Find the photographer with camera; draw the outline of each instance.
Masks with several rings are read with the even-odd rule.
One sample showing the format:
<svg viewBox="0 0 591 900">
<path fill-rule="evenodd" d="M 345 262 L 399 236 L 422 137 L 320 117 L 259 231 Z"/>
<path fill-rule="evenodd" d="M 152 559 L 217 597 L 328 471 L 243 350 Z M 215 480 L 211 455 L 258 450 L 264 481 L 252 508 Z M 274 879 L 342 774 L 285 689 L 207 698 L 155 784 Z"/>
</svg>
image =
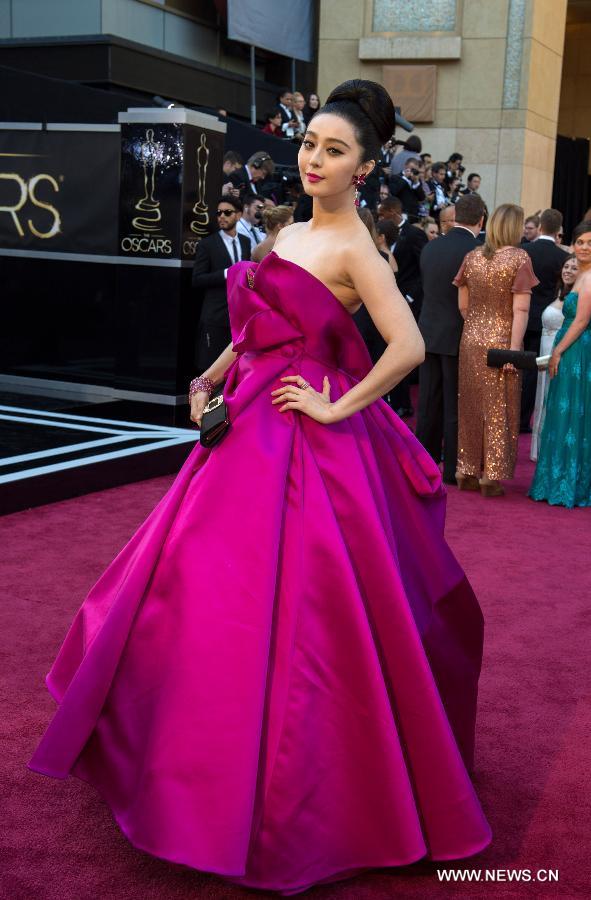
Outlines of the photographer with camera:
<svg viewBox="0 0 591 900">
<path fill-rule="evenodd" d="M 265 179 L 273 174 L 275 165 L 269 154 L 264 151 L 257 151 L 249 157 L 246 164 L 231 173 L 228 179 L 237 190 L 238 188 L 240 199 L 247 193 L 252 193 L 256 194 L 260 193 L 261 184 Z"/>
<path fill-rule="evenodd" d="M 451 204 L 456 204 L 460 198 L 462 194 L 461 188 L 463 187 L 461 180 L 459 176 L 455 176 L 447 182 L 446 190 L 446 194 Z"/>
<path fill-rule="evenodd" d="M 436 162 L 431 166 L 432 175 L 428 183 L 433 198 L 431 202 L 431 214 L 436 221 L 439 222 L 439 216 L 441 211 L 451 204 L 446 192 L 445 184 L 447 173 L 447 165 L 443 162 Z"/>
<path fill-rule="evenodd" d="M 390 176 L 390 167 L 395 154 L 395 141 L 393 137 L 381 146 L 380 155 L 376 167 L 380 180 L 381 184 L 387 183 Z"/>
<path fill-rule="evenodd" d="M 420 210 L 426 196 L 420 176 L 421 161 L 415 157 L 411 157 L 407 162 L 401 175 L 391 175 L 389 185 L 391 195 L 400 199 L 404 212 L 410 222 L 417 222 L 420 217 Z"/>
<path fill-rule="evenodd" d="M 460 192 L 464 190 L 465 186 L 462 181 L 465 168 L 462 163 L 464 158 L 461 153 L 454 152 L 447 161 L 446 182 L 448 195 L 457 197 L 451 202 L 457 202 Z"/>
<path fill-rule="evenodd" d="M 455 177 L 459 177 L 461 178 L 466 168 L 462 165 L 463 159 L 463 155 L 454 151 L 449 158 L 446 165 L 447 168 L 446 177 L 450 180 Z"/>
<path fill-rule="evenodd" d="M 390 175 L 401 175 L 411 159 L 419 158 L 422 148 L 421 138 L 416 135 L 411 134 L 404 142 L 396 141 L 394 143 L 402 146 L 402 149 L 395 155 L 390 167 Z"/>
</svg>

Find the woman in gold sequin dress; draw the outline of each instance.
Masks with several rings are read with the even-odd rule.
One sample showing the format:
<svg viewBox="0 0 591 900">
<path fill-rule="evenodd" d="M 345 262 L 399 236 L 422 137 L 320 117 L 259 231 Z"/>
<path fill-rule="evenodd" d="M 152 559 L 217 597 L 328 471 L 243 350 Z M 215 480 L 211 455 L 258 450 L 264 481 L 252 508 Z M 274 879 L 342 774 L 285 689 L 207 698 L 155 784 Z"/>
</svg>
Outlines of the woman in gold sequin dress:
<svg viewBox="0 0 591 900">
<path fill-rule="evenodd" d="M 495 210 L 488 221 L 484 246 L 471 251 L 466 257 L 454 281 L 459 289 L 459 307 L 465 322 L 459 353 L 459 420 L 457 482 L 460 489 L 479 490 L 485 496 L 500 496 L 504 492 L 499 480 L 513 478 L 518 445 L 521 383 L 520 375 L 511 364 L 499 369 L 487 368 L 486 359 L 488 348 L 520 350 L 527 325 L 531 290 L 537 283 L 528 254 L 516 246 L 520 241 L 523 228 L 524 213 L 522 208 L 513 204 L 503 204 Z"/>
</svg>

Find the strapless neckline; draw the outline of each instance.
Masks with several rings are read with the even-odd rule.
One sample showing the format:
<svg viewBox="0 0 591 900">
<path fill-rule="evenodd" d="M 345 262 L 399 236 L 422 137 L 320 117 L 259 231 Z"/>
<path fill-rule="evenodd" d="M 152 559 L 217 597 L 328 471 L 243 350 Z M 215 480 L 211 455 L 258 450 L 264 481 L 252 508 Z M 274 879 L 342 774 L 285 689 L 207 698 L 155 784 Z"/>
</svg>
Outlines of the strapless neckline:
<svg viewBox="0 0 591 900">
<path fill-rule="evenodd" d="M 321 287 L 332 299 L 349 319 L 352 319 L 354 313 L 348 311 L 346 307 L 324 282 L 311 272 L 293 261 L 280 256 L 272 249 L 258 265 L 257 272 L 260 267 L 264 265 L 265 261 L 271 257 L 287 265 L 295 268 L 306 275 L 315 283 Z"/>
</svg>

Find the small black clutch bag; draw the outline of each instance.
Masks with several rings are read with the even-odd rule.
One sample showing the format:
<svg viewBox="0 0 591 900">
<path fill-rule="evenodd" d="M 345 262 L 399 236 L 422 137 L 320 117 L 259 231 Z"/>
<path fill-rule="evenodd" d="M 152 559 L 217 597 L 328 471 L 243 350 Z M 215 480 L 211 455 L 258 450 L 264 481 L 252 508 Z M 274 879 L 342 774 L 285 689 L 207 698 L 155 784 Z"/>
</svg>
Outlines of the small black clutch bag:
<svg viewBox="0 0 591 900">
<path fill-rule="evenodd" d="M 535 351 L 521 351 L 490 348 L 487 353 L 487 367 L 500 368 L 508 363 L 519 369 L 527 369 L 534 370 L 538 368 L 537 363 L 537 355 Z"/>
<path fill-rule="evenodd" d="M 201 445 L 207 448 L 211 448 L 220 442 L 229 429 L 228 409 L 221 392 L 211 397 L 203 412 L 200 431 L 200 441 Z"/>
</svg>

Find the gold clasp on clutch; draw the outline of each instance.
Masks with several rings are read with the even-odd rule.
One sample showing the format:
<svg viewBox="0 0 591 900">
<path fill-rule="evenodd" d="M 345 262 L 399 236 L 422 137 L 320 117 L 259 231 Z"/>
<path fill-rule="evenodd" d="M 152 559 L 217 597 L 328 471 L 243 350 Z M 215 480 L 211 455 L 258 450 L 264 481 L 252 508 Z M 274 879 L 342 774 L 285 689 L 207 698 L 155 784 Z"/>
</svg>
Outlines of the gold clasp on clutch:
<svg viewBox="0 0 591 900">
<path fill-rule="evenodd" d="M 247 269 L 247 278 L 250 289 L 254 288 L 254 270 L 250 269 Z"/>
<path fill-rule="evenodd" d="M 221 405 L 224 401 L 223 400 L 223 395 L 220 394 L 210 400 L 206 406 L 203 411 L 204 414 L 211 412 Z"/>
</svg>

